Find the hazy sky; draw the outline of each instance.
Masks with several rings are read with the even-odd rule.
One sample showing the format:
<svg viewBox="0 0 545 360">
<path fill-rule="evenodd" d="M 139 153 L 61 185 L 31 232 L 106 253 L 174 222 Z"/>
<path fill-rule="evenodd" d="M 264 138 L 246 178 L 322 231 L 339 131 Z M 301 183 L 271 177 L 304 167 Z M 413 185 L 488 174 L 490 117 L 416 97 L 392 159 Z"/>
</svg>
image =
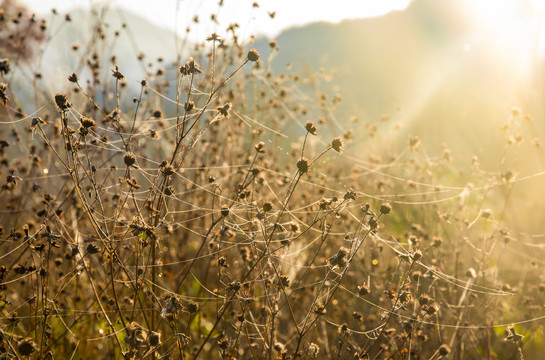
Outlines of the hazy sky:
<svg viewBox="0 0 545 360">
<path fill-rule="evenodd" d="M 272 37 L 284 28 L 321 20 L 336 22 L 346 19 L 366 17 L 383 15 L 393 10 L 405 9 L 411 0 L 339 0 L 332 2 L 328 0 L 224 0 L 225 5 L 218 11 L 218 0 L 114 0 L 107 3 L 129 9 L 133 12 L 145 17 L 155 24 L 170 29 L 176 28 L 182 32 L 191 22 L 194 16 L 198 15 L 202 23 L 210 24 L 210 16 L 213 12 L 218 15 L 219 24 L 214 25 L 212 29 L 203 29 L 202 32 L 215 31 L 221 34 L 229 24 L 237 22 L 241 25 L 241 37 L 262 33 Z M 75 6 L 84 7 L 106 1 L 88 0 L 20 0 L 35 12 L 40 13 L 47 13 L 53 8 L 65 13 Z M 206 34 L 193 33 L 192 36 L 200 38 Z M 276 12 L 274 19 L 270 19 L 269 12 Z M 254 2 L 258 3 L 259 7 L 252 6 Z"/>
</svg>

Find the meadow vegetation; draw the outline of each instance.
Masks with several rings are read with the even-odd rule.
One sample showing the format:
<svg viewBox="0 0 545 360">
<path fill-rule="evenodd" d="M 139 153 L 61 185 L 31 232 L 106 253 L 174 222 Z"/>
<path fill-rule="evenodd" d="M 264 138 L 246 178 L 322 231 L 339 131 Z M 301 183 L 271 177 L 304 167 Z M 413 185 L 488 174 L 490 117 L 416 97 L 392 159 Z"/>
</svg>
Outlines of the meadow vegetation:
<svg viewBox="0 0 545 360">
<path fill-rule="evenodd" d="M 0 194 L 0 351 L 3 359 L 314 359 L 511 359 L 534 355 L 545 348 L 542 323 L 543 284 L 539 237 L 526 236 L 502 216 L 514 187 L 523 180 L 510 170 L 484 171 L 476 158 L 465 168 L 454 167 L 448 148 L 437 155 L 427 155 L 417 135 L 401 140 L 378 126 L 389 118 L 363 124 L 363 131 L 349 130 L 359 119 L 336 119 L 335 108 L 344 106 L 341 95 L 322 90 L 329 85 L 330 70 L 316 70 L 311 76 L 290 71 L 274 72 L 270 65 L 280 48 L 273 40 L 266 55 L 239 38 L 237 25 L 180 49 L 175 65 L 166 65 L 164 60 L 135 57 L 147 74 L 143 79 L 128 78 L 116 63 L 116 36 L 127 28 L 102 22 L 99 10 L 93 13 L 92 34 L 81 43 L 65 45 L 80 67 L 64 69 L 64 82 L 51 92 L 36 69 L 46 44 L 71 20 L 70 15 L 58 14 L 56 29 L 10 1 L 4 1 L 0 15 L 0 122 L 0 170 L 3 182 Z M 518 108 L 506 115 L 504 161 L 509 162 L 519 141 L 518 130 L 530 121 Z M 331 123 L 342 123 L 346 131 L 338 134 Z"/>
</svg>

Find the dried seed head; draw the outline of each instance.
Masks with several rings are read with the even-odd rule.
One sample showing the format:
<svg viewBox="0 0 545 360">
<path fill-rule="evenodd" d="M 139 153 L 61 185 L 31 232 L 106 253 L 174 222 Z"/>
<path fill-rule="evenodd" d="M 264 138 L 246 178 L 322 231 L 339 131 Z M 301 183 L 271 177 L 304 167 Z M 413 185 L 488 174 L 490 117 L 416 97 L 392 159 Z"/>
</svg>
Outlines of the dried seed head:
<svg viewBox="0 0 545 360">
<path fill-rule="evenodd" d="M 262 208 L 264 212 L 268 212 L 272 210 L 273 208 L 273 206 L 271 202 L 264 202 Z"/>
<path fill-rule="evenodd" d="M 361 284 L 363 285 L 357 287 L 358 291 L 358 293 L 360 296 L 364 296 L 370 293 L 370 289 L 368 285 L 364 284 Z"/>
<path fill-rule="evenodd" d="M 422 294 L 419 298 L 418 300 L 420 305 L 423 306 L 428 304 L 432 302 L 432 301 L 431 297 L 425 294 Z"/>
<path fill-rule="evenodd" d="M 314 307 L 313 312 L 317 315 L 324 315 L 328 312 L 327 311 L 325 307 L 322 303 L 319 303 Z"/>
<path fill-rule="evenodd" d="M 140 186 L 135 178 L 131 178 L 133 179 L 128 180 L 127 183 L 129 186 L 135 189 L 139 189 L 140 187 Z"/>
<path fill-rule="evenodd" d="M 30 340 L 23 340 L 17 344 L 18 351 L 20 355 L 25 356 L 29 356 L 36 351 L 36 345 Z"/>
<path fill-rule="evenodd" d="M 229 111 L 231 107 L 231 103 L 226 103 L 226 104 L 222 106 L 218 106 L 216 109 L 220 114 L 226 118 L 229 117 Z"/>
<path fill-rule="evenodd" d="M 125 165 L 130 166 L 135 164 L 136 160 L 135 156 L 134 154 L 130 152 L 126 152 L 123 158 Z"/>
<path fill-rule="evenodd" d="M 357 321 L 363 321 L 363 315 L 361 313 L 357 312 L 353 312 L 352 314 L 353 318 Z"/>
<path fill-rule="evenodd" d="M 309 347 L 308 348 L 310 354 L 315 358 L 317 358 L 319 353 L 320 348 L 319 347 L 318 345 L 314 343 L 310 343 Z"/>
<path fill-rule="evenodd" d="M 259 52 L 255 49 L 253 49 L 249 51 L 247 55 L 247 59 L 252 62 L 255 62 L 259 60 L 260 56 Z"/>
<path fill-rule="evenodd" d="M 72 73 L 68 78 L 69 81 L 73 83 L 77 83 L 78 82 L 78 78 L 76 73 Z"/>
<path fill-rule="evenodd" d="M 174 167 L 171 165 L 166 165 L 161 168 L 161 173 L 162 171 L 163 175 L 168 176 L 173 175 L 175 172 Z"/>
<path fill-rule="evenodd" d="M 341 153 L 344 151 L 342 139 L 339 137 L 332 139 L 331 146 L 332 148 L 339 153 Z"/>
<path fill-rule="evenodd" d="M 347 201 L 350 200 L 356 200 L 357 196 L 357 193 L 354 191 L 350 189 L 344 194 L 343 199 Z"/>
<path fill-rule="evenodd" d="M 152 346 L 156 346 L 160 344 L 160 340 L 161 334 L 157 332 L 152 331 L 149 335 L 148 338 L 149 344 Z"/>
<path fill-rule="evenodd" d="M 84 116 L 83 115 L 80 119 L 81 125 L 85 128 L 90 128 L 96 125 L 95 121 L 91 118 L 88 118 Z"/>
<path fill-rule="evenodd" d="M 307 173 L 309 170 L 309 163 L 307 159 L 305 158 L 301 158 L 297 161 L 297 165 L 298 171 L 302 174 Z"/>
<path fill-rule="evenodd" d="M 190 100 L 188 101 L 184 104 L 184 108 L 186 112 L 190 112 L 194 107 L 195 106 L 193 101 Z"/>
<path fill-rule="evenodd" d="M 313 135 L 317 135 L 317 128 L 312 121 L 307 121 L 305 125 L 305 130 L 309 133 Z"/>
<path fill-rule="evenodd" d="M 9 73 L 10 69 L 10 60 L 6 58 L 2 58 L 4 59 L 0 59 L 0 75 Z"/>
<path fill-rule="evenodd" d="M 391 205 L 388 203 L 382 203 L 380 207 L 380 213 L 384 215 L 386 215 L 390 213 L 392 208 L 391 209 Z"/>
<path fill-rule="evenodd" d="M 223 205 L 220 211 L 221 215 L 224 217 L 228 216 L 230 212 L 230 210 L 228 206 L 229 205 Z"/>
<path fill-rule="evenodd" d="M 198 68 L 193 58 L 191 57 L 190 56 L 187 63 L 179 68 L 180 73 L 183 75 L 192 75 L 202 73 L 202 70 Z"/>
<path fill-rule="evenodd" d="M 125 77 L 118 69 L 117 65 L 114 71 L 114 69 L 111 69 L 112 73 L 112 76 L 118 80 L 123 80 Z"/>
<path fill-rule="evenodd" d="M 285 288 L 290 287 L 291 283 L 291 280 L 288 275 L 280 275 L 278 285 Z"/>
<path fill-rule="evenodd" d="M 89 243 L 86 249 L 88 254 L 95 254 L 100 252 L 100 248 L 95 244 L 93 243 Z"/>
<path fill-rule="evenodd" d="M 421 251 L 419 250 L 417 250 L 411 254 L 411 257 L 413 261 L 417 261 L 422 258 L 423 255 Z"/>
<path fill-rule="evenodd" d="M 227 258 L 226 260 L 225 256 L 221 256 L 218 260 L 217 262 L 220 267 L 225 267 L 225 268 L 229 267 L 228 263 L 227 262 Z"/>
<path fill-rule="evenodd" d="M 441 356 L 446 356 L 450 354 L 451 350 L 449 346 L 445 344 L 443 344 L 439 347 L 438 351 Z"/>
<path fill-rule="evenodd" d="M 57 106 L 58 106 L 60 110 L 67 110 L 71 105 L 67 100 L 66 94 L 62 93 L 57 93 L 55 96 L 55 102 Z"/>
<path fill-rule="evenodd" d="M 265 151 L 265 146 L 264 142 L 258 142 L 260 143 L 256 143 L 254 147 L 255 147 L 256 151 L 259 153 L 264 153 Z"/>
<path fill-rule="evenodd" d="M 205 41 L 217 41 L 221 40 L 221 38 L 218 34 L 214 32 L 215 33 L 213 33 L 205 39 L 207 40 Z"/>
<path fill-rule="evenodd" d="M 10 100 L 6 90 L 7 90 L 8 84 L 6 83 L 0 83 L 0 99 L 5 107 L 6 103 Z"/>
<path fill-rule="evenodd" d="M 189 303 L 186 308 L 189 313 L 196 313 L 199 309 L 199 305 L 196 303 Z"/>
</svg>

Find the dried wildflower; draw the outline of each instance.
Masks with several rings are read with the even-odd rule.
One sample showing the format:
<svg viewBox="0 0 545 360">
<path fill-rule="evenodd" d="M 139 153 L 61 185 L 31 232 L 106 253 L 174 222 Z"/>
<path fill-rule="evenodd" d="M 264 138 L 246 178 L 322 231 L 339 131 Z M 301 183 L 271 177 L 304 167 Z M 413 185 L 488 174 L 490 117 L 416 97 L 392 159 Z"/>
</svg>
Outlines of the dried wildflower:
<svg viewBox="0 0 545 360">
<path fill-rule="evenodd" d="M 126 77 L 118 70 L 118 66 L 116 64 L 115 70 L 113 69 L 111 69 L 112 72 L 112 76 L 118 80 L 122 80 Z"/>
<path fill-rule="evenodd" d="M 228 112 L 231 107 L 231 104 L 229 103 L 224 104 L 226 105 L 216 107 L 216 109 L 220 114 L 226 118 L 230 117 L 229 116 L 229 112 Z"/>
<path fill-rule="evenodd" d="M 6 184 L 9 185 L 13 185 L 13 186 L 17 185 L 17 181 L 21 181 L 24 180 L 20 177 L 12 175 L 8 175 L 7 177 L 6 175 Z"/>
<path fill-rule="evenodd" d="M 186 308 L 189 313 L 196 313 L 199 309 L 199 305 L 196 303 L 189 303 Z"/>
<path fill-rule="evenodd" d="M 6 92 L 8 84 L 6 83 L 0 83 L 0 99 L 5 106 L 10 99 Z"/>
<path fill-rule="evenodd" d="M 317 128 L 313 122 L 311 121 L 307 121 L 305 125 L 305 130 L 312 135 L 317 135 Z"/>
<path fill-rule="evenodd" d="M 188 60 L 188 62 L 180 67 L 179 70 L 182 75 L 192 75 L 202 73 L 202 70 L 198 68 L 198 67 L 195 63 L 194 59 L 191 56 Z"/>
<path fill-rule="evenodd" d="M 247 55 L 247 59 L 252 62 L 255 62 L 259 60 L 260 56 L 259 52 L 255 49 L 253 49 L 249 51 Z"/>
<path fill-rule="evenodd" d="M 157 346 L 160 344 L 160 340 L 161 334 L 157 332 L 153 331 L 148 335 L 148 339 L 150 346 Z"/>
<path fill-rule="evenodd" d="M 430 296 L 426 295 L 427 294 L 422 294 L 419 298 L 418 300 L 420 305 L 422 306 L 430 304 L 433 301 Z"/>
<path fill-rule="evenodd" d="M 193 101 L 190 100 L 188 101 L 184 104 L 184 108 L 186 112 L 189 112 L 194 109 L 195 106 Z"/>
<path fill-rule="evenodd" d="M 517 334 L 513 325 L 509 325 L 511 326 L 507 327 L 507 332 L 508 334 L 504 341 L 510 341 L 514 343 L 516 343 L 521 342 L 524 338 L 524 336 L 520 334 Z"/>
<path fill-rule="evenodd" d="M 386 215 L 390 213 L 392 208 L 390 204 L 388 203 L 382 203 L 380 207 L 380 213 L 384 215 Z"/>
<path fill-rule="evenodd" d="M 314 307 L 313 312 L 317 315 L 324 315 L 328 312 L 327 311 L 325 307 L 322 303 L 319 303 Z"/>
<path fill-rule="evenodd" d="M 83 115 L 80 119 L 81 125 L 85 128 L 90 128 L 96 125 L 95 121 L 91 118 L 88 118 L 84 116 Z"/>
<path fill-rule="evenodd" d="M 291 283 L 291 280 L 288 275 L 280 275 L 278 283 L 280 287 L 284 287 L 285 288 L 290 287 Z"/>
<path fill-rule="evenodd" d="M 343 268 L 347 266 L 348 261 L 346 257 L 349 253 L 348 249 L 341 247 L 338 251 L 336 255 L 328 259 L 328 263 L 332 266 L 338 266 L 339 268 Z"/>
<path fill-rule="evenodd" d="M 433 315 L 437 313 L 439 309 L 437 305 L 435 304 L 427 304 L 422 306 L 422 310 L 428 315 Z"/>
<path fill-rule="evenodd" d="M 412 295 L 410 291 L 403 291 L 399 296 L 399 301 L 400 299 L 401 303 L 406 303 L 410 301 L 412 297 Z"/>
<path fill-rule="evenodd" d="M 416 136 L 410 136 L 409 139 L 409 145 L 411 149 L 415 150 L 419 147 L 420 143 L 420 139 Z"/>
<path fill-rule="evenodd" d="M 226 350 L 229 346 L 230 345 L 228 340 L 224 339 L 220 339 L 219 341 L 218 339 L 218 347 L 223 350 Z"/>
<path fill-rule="evenodd" d="M 241 286 L 240 282 L 233 281 L 227 286 L 227 290 L 237 292 L 239 289 L 240 291 Z"/>
<path fill-rule="evenodd" d="M 371 231 L 375 231 L 378 230 L 379 226 L 379 225 L 376 218 L 373 217 L 369 219 L 368 223 L 370 227 Z"/>
<path fill-rule="evenodd" d="M 174 167 L 171 165 L 166 165 L 162 167 L 161 168 L 161 172 L 164 174 L 162 175 L 168 176 L 173 175 L 175 172 Z"/>
<path fill-rule="evenodd" d="M 342 139 L 339 137 L 332 139 L 331 146 L 332 148 L 339 153 L 341 153 L 344 151 Z"/>
<path fill-rule="evenodd" d="M 221 215 L 224 217 L 228 216 L 230 211 L 228 206 L 227 205 L 223 205 L 220 211 Z"/>
<path fill-rule="evenodd" d="M 264 142 L 259 142 L 254 145 L 255 150 L 259 153 L 264 153 L 265 151 L 265 146 Z"/>
<path fill-rule="evenodd" d="M 10 71 L 10 60 L 6 58 L 2 58 L 4 59 L 0 59 L 0 75 L 4 75 L 9 73 Z"/>
<path fill-rule="evenodd" d="M 78 82 L 78 78 L 76 73 L 72 73 L 68 78 L 69 81 L 73 83 L 77 83 Z"/>
<path fill-rule="evenodd" d="M 29 356 L 37 350 L 36 345 L 30 340 L 26 339 L 21 341 L 17 344 L 17 349 L 20 355 L 25 356 Z"/>
<path fill-rule="evenodd" d="M 421 251 L 419 250 L 417 250 L 411 254 L 411 258 L 413 261 L 417 261 L 423 257 L 421 256 L 423 256 Z"/>
<path fill-rule="evenodd" d="M 299 173 L 303 174 L 308 172 L 309 170 L 309 163 L 307 159 L 303 157 L 304 158 L 300 158 L 297 162 L 297 166 Z"/>
<path fill-rule="evenodd" d="M 357 193 L 354 191 L 350 189 L 344 194 L 343 198 L 345 201 L 352 200 L 356 200 L 357 196 Z"/>
<path fill-rule="evenodd" d="M 229 266 L 227 262 L 227 258 L 226 260 L 225 256 L 221 256 L 218 260 L 217 262 L 220 267 L 223 267 L 228 268 Z"/>
<path fill-rule="evenodd" d="M 206 38 L 206 41 L 220 41 L 221 39 L 221 38 L 218 34 L 214 32 L 215 33 L 213 33 Z"/>
<path fill-rule="evenodd" d="M 161 316 L 171 321 L 174 320 L 178 311 L 183 309 L 183 307 L 180 300 L 176 297 L 171 295 L 166 295 L 166 300 L 165 305 L 162 310 L 161 312 Z"/>
<path fill-rule="evenodd" d="M 443 240 L 442 238 L 438 236 L 434 236 L 432 239 L 432 241 L 431 245 L 434 247 L 438 247 L 442 244 Z"/>
<path fill-rule="evenodd" d="M 446 356 L 450 354 L 451 350 L 449 346 L 445 344 L 443 344 L 439 347 L 438 351 L 439 355 L 444 356 Z"/>
<path fill-rule="evenodd" d="M 135 164 L 136 160 L 136 159 L 135 155 L 131 152 L 126 152 L 123 158 L 125 165 L 130 166 Z"/>
<path fill-rule="evenodd" d="M 264 212 L 268 212 L 272 210 L 273 208 L 273 206 L 271 202 L 264 202 L 262 208 Z"/>
<path fill-rule="evenodd" d="M 55 96 L 55 102 L 57 106 L 58 106 L 60 110 L 67 110 L 71 105 L 67 100 L 66 94 L 62 93 L 57 93 Z"/>
<path fill-rule="evenodd" d="M 135 189 L 139 189 L 140 187 L 140 186 L 135 178 L 131 178 L 133 179 L 128 180 L 127 183 L 129 186 Z"/>
<path fill-rule="evenodd" d="M 88 254 L 95 254 L 100 252 L 100 248 L 95 244 L 93 243 L 89 243 L 86 249 Z"/>
<path fill-rule="evenodd" d="M 357 287 L 359 296 L 364 296 L 370 293 L 370 289 L 368 285 L 364 284 L 361 284 L 363 285 Z"/>
<path fill-rule="evenodd" d="M 363 321 L 363 315 L 361 313 L 357 312 L 353 312 L 352 315 L 352 317 L 357 321 L 361 321 L 359 322 Z"/>
</svg>

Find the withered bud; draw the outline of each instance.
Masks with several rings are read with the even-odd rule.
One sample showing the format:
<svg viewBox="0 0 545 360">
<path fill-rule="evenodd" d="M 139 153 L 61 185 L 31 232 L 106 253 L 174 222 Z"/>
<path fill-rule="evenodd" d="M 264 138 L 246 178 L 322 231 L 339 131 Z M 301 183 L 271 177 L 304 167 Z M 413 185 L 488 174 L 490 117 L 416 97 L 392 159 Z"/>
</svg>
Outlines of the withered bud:
<svg viewBox="0 0 545 360">
<path fill-rule="evenodd" d="M 259 60 L 260 56 L 259 52 L 255 49 L 253 49 L 249 51 L 247 55 L 247 59 L 252 62 L 255 62 Z"/>
</svg>

